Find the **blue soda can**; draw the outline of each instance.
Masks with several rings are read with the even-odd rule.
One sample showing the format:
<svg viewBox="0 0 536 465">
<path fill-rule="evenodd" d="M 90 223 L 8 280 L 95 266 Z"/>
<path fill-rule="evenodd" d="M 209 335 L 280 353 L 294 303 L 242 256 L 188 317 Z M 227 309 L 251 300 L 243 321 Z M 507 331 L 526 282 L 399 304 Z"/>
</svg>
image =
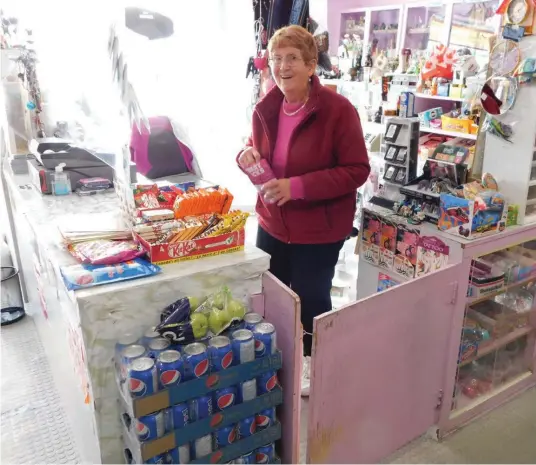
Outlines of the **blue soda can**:
<svg viewBox="0 0 536 465">
<path fill-rule="evenodd" d="M 190 419 L 189 408 L 187 403 L 179 403 L 181 404 L 174 405 L 166 409 L 166 431 L 169 432 L 175 429 L 179 429 L 185 427 L 189 423 Z"/>
<path fill-rule="evenodd" d="M 234 463 L 237 464 L 255 464 L 256 462 L 256 458 L 255 453 L 256 452 L 252 451 L 239 457 L 235 459 Z"/>
<path fill-rule="evenodd" d="M 275 423 L 276 417 L 276 412 L 275 407 L 271 407 L 273 408 L 266 409 L 256 414 L 256 427 L 257 431 L 263 430 L 271 426 Z"/>
<path fill-rule="evenodd" d="M 134 428 L 137 436 L 140 441 L 150 441 L 164 436 L 166 432 L 164 412 L 160 411 L 142 417 L 133 419 Z"/>
<path fill-rule="evenodd" d="M 251 401 L 257 397 L 257 380 L 255 379 L 247 380 L 237 385 L 237 396 L 236 403 L 239 404 L 245 402 Z"/>
<path fill-rule="evenodd" d="M 149 327 L 144 333 L 142 337 L 140 338 L 139 343 L 143 345 L 147 348 L 149 347 L 150 342 L 154 340 L 154 339 L 158 339 L 162 337 L 159 333 L 155 331 L 155 327 Z"/>
<path fill-rule="evenodd" d="M 237 390 L 235 386 L 231 386 L 214 391 L 214 404 L 217 411 L 222 411 L 226 409 L 235 405 L 235 402 L 237 394 Z"/>
<path fill-rule="evenodd" d="M 156 339 L 151 340 L 148 345 L 148 355 L 152 358 L 156 360 L 160 354 L 166 350 L 168 350 L 171 344 L 169 340 L 161 337 Z"/>
<path fill-rule="evenodd" d="M 277 374 L 276 371 L 269 371 L 264 373 L 257 378 L 257 392 L 259 396 L 265 394 L 274 390 L 278 384 Z"/>
<path fill-rule="evenodd" d="M 136 344 L 134 344 L 124 348 L 120 355 L 120 362 L 119 367 L 121 380 L 126 380 L 128 373 L 129 368 L 131 364 L 135 359 L 146 356 L 146 350 L 144 346 Z"/>
<path fill-rule="evenodd" d="M 142 357 L 134 360 L 131 364 L 128 371 L 128 386 L 131 397 L 135 398 L 142 397 L 153 394 L 158 391 L 157 376 L 156 369 L 154 360 L 148 357 Z"/>
<path fill-rule="evenodd" d="M 146 460 L 144 463 L 149 464 L 166 464 L 167 462 L 167 458 L 166 454 L 160 454 L 158 455 Z"/>
<path fill-rule="evenodd" d="M 273 354 L 277 351 L 276 335 L 276 331 L 273 324 L 265 322 L 263 322 L 256 325 L 253 331 L 253 333 L 255 340 L 255 357 L 258 358 Z"/>
<path fill-rule="evenodd" d="M 184 366 L 182 358 L 179 352 L 174 350 L 165 350 L 159 354 L 156 364 L 158 375 L 159 388 L 164 389 L 178 385 L 184 377 Z"/>
<path fill-rule="evenodd" d="M 190 463 L 190 444 L 184 444 L 184 445 L 171 449 L 167 454 L 167 464 L 186 464 Z"/>
<path fill-rule="evenodd" d="M 224 336 L 216 336 L 210 339 L 208 349 L 210 360 L 210 366 L 212 371 L 221 371 L 231 367 L 233 363 L 233 352 L 231 347 L 231 343 L 228 337 Z"/>
<path fill-rule="evenodd" d="M 191 454 L 194 457 L 191 457 L 192 460 L 196 460 L 209 455 L 214 451 L 213 442 L 213 437 L 210 433 L 206 435 L 201 437 L 196 439 L 197 440 L 192 441 Z"/>
<path fill-rule="evenodd" d="M 184 347 L 183 355 L 185 375 L 186 380 L 189 380 L 201 377 L 208 373 L 209 365 L 209 360 L 206 346 L 201 343 L 191 343 Z"/>
<path fill-rule="evenodd" d="M 232 332 L 232 346 L 234 357 L 235 365 L 250 362 L 254 360 L 256 356 L 255 347 L 255 341 L 252 332 L 246 329 L 240 329 Z"/>
<path fill-rule="evenodd" d="M 272 462 L 274 458 L 275 454 L 275 446 L 273 442 L 264 446 L 260 447 L 255 451 L 256 461 L 257 464 L 266 464 Z"/>
<path fill-rule="evenodd" d="M 243 419 L 238 422 L 238 435 L 239 439 L 243 439 L 252 436 L 256 431 L 256 420 L 255 416 L 251 416 Z"/>
<path fill-rule="evenodd" d="M 121 354 L 126 347 L 136 344 L 138 340 L 137 336 L 131 333 L 128 333 L 121 336 L 117 341 L 115 347 L 115 355 L 117 358 L 117 360 L 120 360 Z"/>
<path fill-rule="evenodd" d="M 213 403 L 211 395 L 206 395 L 198 398 L 192 399 L 188 401 L 189 418 L 190 422 L 193 422 L 201 420 L 210 416 L 213 414 Z"/>
<path fill-rule="evenodd" d="M 246 329 L 252 331 L 256 325 L 264 321 L 262 316 L 257 313 L 251 312 L 245 314 L 243 319 L 244 325 L 244 329 Z"/>
<path fill-rule="evenodd" d="M 229 425 L 219 429 L 214 432 L 215 445 L 215 449 L 220 449 L 232 444 L 237 440 L 237 434 L 236 425 Z"/>
</svg>

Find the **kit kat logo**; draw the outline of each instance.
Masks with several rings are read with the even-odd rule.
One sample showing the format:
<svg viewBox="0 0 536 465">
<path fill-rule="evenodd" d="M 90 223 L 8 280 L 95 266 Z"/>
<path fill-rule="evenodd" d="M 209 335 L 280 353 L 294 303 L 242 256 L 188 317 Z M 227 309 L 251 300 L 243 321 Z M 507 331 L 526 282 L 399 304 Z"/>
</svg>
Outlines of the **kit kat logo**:
<svg viewBox="0 0 536 465">
<path fill-rule="evenodd" d="M 196 249 L 196 243 L 193 241 L 184 241 L 176 244 L 172 244 L 168 245 L 168 256 L 171 258 L 179 258 L 185 256 L 189 254 Z"/>
</svg>

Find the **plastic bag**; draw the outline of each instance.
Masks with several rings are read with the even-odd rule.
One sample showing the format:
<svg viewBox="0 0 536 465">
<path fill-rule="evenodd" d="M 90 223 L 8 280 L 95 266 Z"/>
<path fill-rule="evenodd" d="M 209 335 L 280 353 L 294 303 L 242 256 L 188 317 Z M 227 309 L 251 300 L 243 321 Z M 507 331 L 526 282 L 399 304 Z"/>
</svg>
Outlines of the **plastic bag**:
<svg viewBox="0 0 536 465">
<path fill-rule="evenodd" d="M 60 271 L 67 289 L 74 290 L 110 283 L 134 279 L 151 276 L 159 273 L 161 268 L 142 259 L 138 258 L 137 259 L 116 265 L 100 265 L 80 264 L 61 267 Z"/>
<path fill-rule="evenodd" d="M 515 122 L 508 124 L 500 121 L 496 118 L 488 114 L 482 126 L 483 130 L 492 134 L 506 141 L 511 143 L 510 139 L 513 134 L 513 127 L 515 124 Z"/>
<path fill-rule="evenodd" d="M 197 305 L 196 299 L 186 297 L 178 300 L 163 310 L 161 318 L 162 322 L 155 328 L 163 337 L 170 339 L 175 343 L 184 344 L 206 339 L 212 336 L 220 334 L 224 331 L 240 324 L 246 312 L 246 307 L 240 300 L 234 299 L 229 289 L 225 285 L 217 292 L 206 298 L 201 305 Z"/>
<path fill-rule="evenodd" d="M 142 256 L 146 253 L 133 241 L 94 240 L 75 244 L 70 244 L 68 247 L 69 252 L 78 260 L 83 264 L 102 265 L 111 265 L 126 262 Z"/>
</svg>

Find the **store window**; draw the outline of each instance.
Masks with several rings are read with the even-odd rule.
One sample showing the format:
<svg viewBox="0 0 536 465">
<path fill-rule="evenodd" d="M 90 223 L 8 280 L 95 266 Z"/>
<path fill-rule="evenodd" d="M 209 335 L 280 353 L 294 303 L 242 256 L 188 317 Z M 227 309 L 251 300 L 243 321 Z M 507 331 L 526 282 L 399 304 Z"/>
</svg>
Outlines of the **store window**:
<svg viewBox="0 0 536 465">
<path fill-rule="evenodd" d="M 491 39 L 495 34 L 499 24 L 500 17 L 495 14 L 500 2 L 499 0 L 491 0 L 491 1 L 467 3 L 457 3 L 453 5 L 453 9 L 452 24 L 449 44 L 453 49 L 468 48 L 475 57 L 479 65 L 482 67 L 486 65 L 488 61 L 488 57 L 491 46 Z"/>
</svg>

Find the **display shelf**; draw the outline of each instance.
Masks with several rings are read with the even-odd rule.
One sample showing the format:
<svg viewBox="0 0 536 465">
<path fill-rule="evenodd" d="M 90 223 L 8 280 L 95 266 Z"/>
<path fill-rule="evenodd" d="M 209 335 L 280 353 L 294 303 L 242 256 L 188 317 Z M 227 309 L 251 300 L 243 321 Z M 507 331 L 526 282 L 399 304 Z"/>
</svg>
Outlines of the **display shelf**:
<svg viewBox="0 0 536 465">
<path fill-rule="evenodd" d="M 527 335 L 535 329 L 529 326 L 527 327 L 519 328 L 511 332 L 506 335 L 491 342 L 478 349 L 477 354 L 459 363 L 459 367 L 463 367 L 476 360 L 495 351 L 508 344 L 522 337 Z"/>
<path fill-rule="evenodd" d="M 472 134 L 464 133 L 453 131 L 448 131 L 437 128 L 435 128 L 420 126 L 420 131 L 423 132 L 436 134 L 448 136 L 457 137 L 473 140 L 477 140 L 477 136 L 476 134 Z"/>
<path fill-rule="evenodd" d="M 427 99 L 440 100 L 456 102 L 463 102 L 465 98 L 456 98 L 445 96 L 432 95 L 421 93 L 417 93 L 416 92 L 415 97 Z"/>
<path fill-rule="evenodd" d="M 525 279 L 508 284 L 494 292 L 484 296 L 472 299 L 468 298 L 468 305 L 469 307 L 476 304 L 490 299 L 511 289 L 527 284 L 532 281 L 536 280 L 536 276 L 532 276 Z"/>
<path fill-rule="evenodd" d="M 371 30 L 372 34 L 394 34 L 398 33 L 398 29 L 384 29 L 380 30 Z"/>
<path fill-rule="evenodd" d="M 428 28 L 413 28 L 408 30 L 408 34 L 426 34 L 430 33 L 430 28 L 426 27 Z"/>
<path fill-rule="evenodd" d="M 496 388 L 491 390 L 487 393 L 474 399 L 470 399 L 462 394 L 457 396 L 458 408 L 452 411 L 450 419 L 453 419 L 467 413 L 476 407 L 487 402 L 491 402 L 496 397 L 500 394 L 514 387 L 523 381 L 533 376 L 533 372 L 527 371 L 502 384 Z"/>
</svg>

